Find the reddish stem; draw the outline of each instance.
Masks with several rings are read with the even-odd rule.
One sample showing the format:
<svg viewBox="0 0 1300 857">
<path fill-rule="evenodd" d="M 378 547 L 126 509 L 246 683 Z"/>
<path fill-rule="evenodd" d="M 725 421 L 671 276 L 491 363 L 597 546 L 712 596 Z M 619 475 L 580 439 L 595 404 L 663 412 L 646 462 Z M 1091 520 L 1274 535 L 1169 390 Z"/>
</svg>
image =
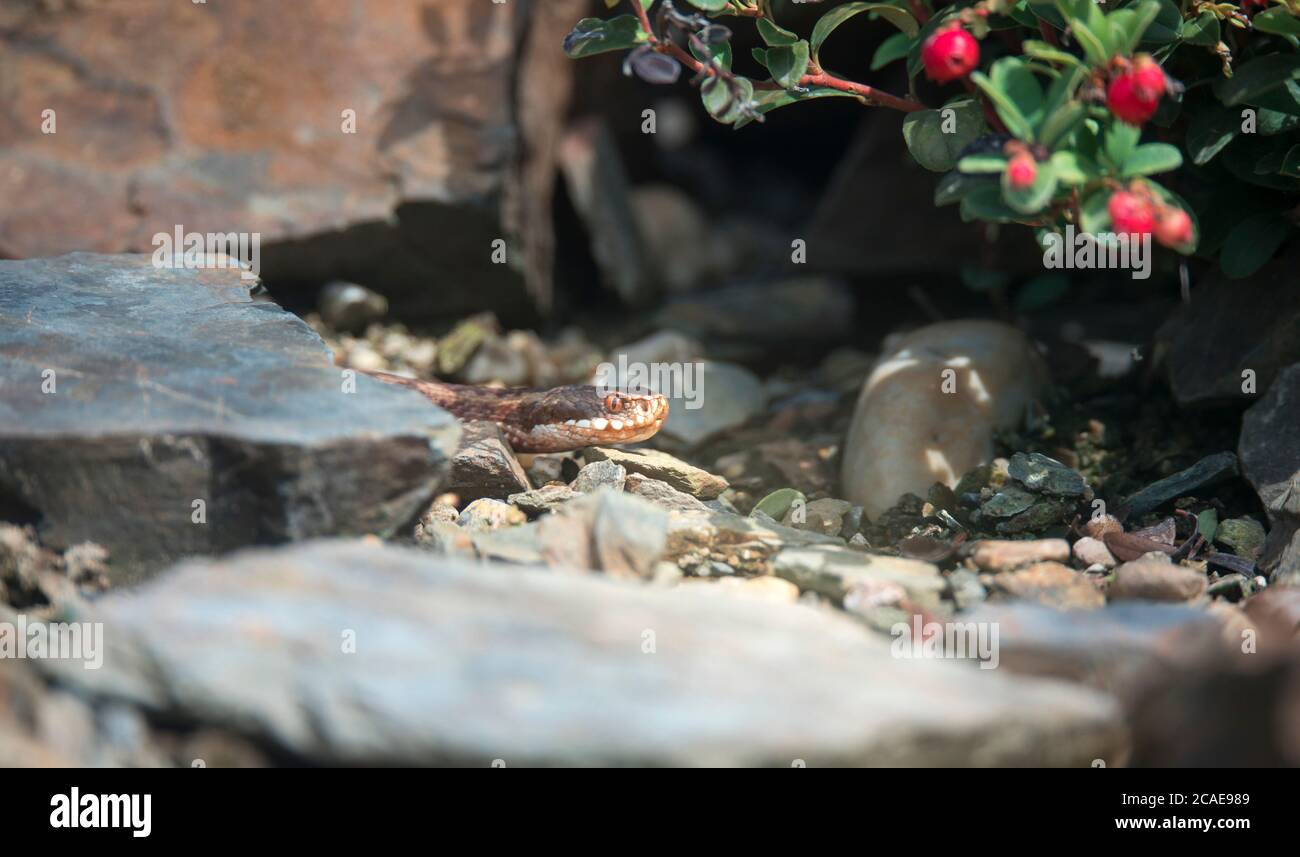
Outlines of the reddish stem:
<svg viewBox="0 0 1300 857">
<path fill-rule="evenodd" d="M 647 11 L 639 0 L 629 0 L 639 20 L 641 28 L 646 32 L 650 42 L 653 45 L 657 45 L 659 42 L 650 23 Z"/>
<path fill-rule="evenodd" d="M 1040 33 L 1045 41 L 1052 46 L 1059 48 L 1060 46 L 1059 40 L 1051 26 L 1044 20 L 1040 19 L 1038 22 Z"/>
<path fill-rule="evenodd" d="M 913 15 L 919 23 L 924 24 L 930 19 L 931 13 L 926 9 L 921 0 L 909 0 L 909 7 Z"/>
<path fill-rule="evenodd" d="M 914 112 L 926 109 L 922 104 L 878 90 L 868 85 L 838 78 L 823 72 L 803 76 L 800 81 L 800 86 L 821 86 L 861 96 L 874 104 L 906 112 Z"/>
<path fill-rule="evenodd" d="M 806 74 L 799 80 L 799 86 L 821 86 L 856 95 L 875 105 L 887 107 L 905 112 L 913 112 L 925 109 L 922 104 L 881 91 L 867 85 L 843 79 L 819 71 L 814 74 Z M 670 55 L 697 74 L 702 73 L 718 77 L 720 72 L 711 65 L 704 64 L 678 45 L 670 41 L 659 39 L 652 30 L 647 13 L 638 0 L 630 0 L 643 28 L 648 35 L 650 45 L 657 51 Z M 785 88 L 773 82 L 754 82 L 755 89 L 780 90 Z"/>
</svg>

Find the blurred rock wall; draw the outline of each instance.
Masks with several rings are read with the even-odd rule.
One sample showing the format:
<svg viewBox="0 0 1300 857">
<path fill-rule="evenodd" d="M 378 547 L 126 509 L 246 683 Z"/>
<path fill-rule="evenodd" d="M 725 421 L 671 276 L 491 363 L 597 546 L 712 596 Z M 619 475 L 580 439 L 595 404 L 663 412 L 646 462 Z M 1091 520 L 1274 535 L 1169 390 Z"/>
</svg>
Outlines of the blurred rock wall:
<svg viewBox="0 0 1300 857">
<path fill-rule="evenodd" d="M 0 7 L 0 227 L 0 257 L 23 258 L 75 251 L 150 251 L 154 234 L 175 230 L 258 232 L 263 238 L 263 273 L 274 282 L 310 284 L 333 276 L 356 280 L 390 294 L 398 311 L 434 314 L 458 313 L 464 304 L 516 303 L 527 292 L 546 306 L 550 292 L 550 208 L 554 148 L 570 87 L 572 66 L 559 49 L 561 38 L 586 8 L 586 0 L 514 0 L 504 4 L 458 0 L 332 0 L 181 2 L 150 0 L 6 0 Z M 490 244 L 499 237 L 510 242 L 510 265 L 492 265 Z"/>
</svg>

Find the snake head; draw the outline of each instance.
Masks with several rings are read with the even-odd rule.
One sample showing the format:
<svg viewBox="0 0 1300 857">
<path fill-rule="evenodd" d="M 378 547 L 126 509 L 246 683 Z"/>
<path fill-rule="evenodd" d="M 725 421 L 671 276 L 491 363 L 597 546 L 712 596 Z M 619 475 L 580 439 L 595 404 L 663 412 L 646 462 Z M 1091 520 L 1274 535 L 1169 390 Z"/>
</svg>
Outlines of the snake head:
<svg viewBox="0 0 1300 857">
<path fill-rule="evenodd" d="M 531 404 L 532 439 L 538 444 L 545 443 L 559 449 L 574 449 L 595 445 L 633 443 L 648 439 L 660 429 L 669 412 L 668 400 L 665 396 L 647 391 L 631 391 L 592 386 L 566 386 L 548 391 Z"/>
</svg>

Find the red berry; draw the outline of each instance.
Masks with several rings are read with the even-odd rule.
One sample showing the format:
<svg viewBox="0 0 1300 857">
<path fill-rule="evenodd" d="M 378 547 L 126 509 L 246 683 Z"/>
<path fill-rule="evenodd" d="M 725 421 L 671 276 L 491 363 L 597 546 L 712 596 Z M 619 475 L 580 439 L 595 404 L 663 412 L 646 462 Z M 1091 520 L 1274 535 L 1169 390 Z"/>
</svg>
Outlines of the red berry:
<svg viewBox="0 0 1300 857">
<path fill-rule="evenodd" d="M 1121 121 L 1140 126 L 1155 113 L 1160 99 L 1168 89 L 1168 82 L 1162 67 L 1148 54 L 1139 54 L 1125 70 L 1112 78 L 1107 91 L 1107 106 Z"/>
<path fill-rule="evenodd" d="M 1149 201 L 1142 196 L 1126 191 L 1118 191 L 1112 194 L 1108 203 L 1108 209 L 1114 230 L 1117 234 L 1140 235 L 1150 234 L 1155 226 L 1155 213 Z"/>
<path fill-rule="evenodd" d="M 1154 114 L 1158 106 L 1159 96 L 1147 97 L 1145 88 L 1139 85 L 1134 75 L 1126 73 L 1112 79 L 1107 90 L 1107 105 L 1111 112 L 1123 121 L 1135 125 L 1141 125 Z"/>
<path fill-rule="evenodd" d="M 1130 73 L 1133 78 L 1134 92 L 1144 99 L 1154 100 L 1158 101 L 1165 93 L 1167 86 L 1167 81 L 1163 70 L 1159 64 L 1147 54 L 1142 54 L 1137 57 Z"/>
<path fill-rule="evenodd" d="M 922 49 L 922 60 L 927 76 L 938 83 L 945 83 L 965 76 L 977 67 L 979 58 L 979 47 L 975 39 L 957 24 L 934 33 L 925 42 Z"/>
<path fill-rule="evenodd" d="M 1014 156 L 1010 161 L 1007 168 L 1007 177 L 1009 185 L 1014 189 L 1023 190 L 1033 185 L 1037 174 L 1037 165 L 1032 155 L 1023 152 Z"/>
<path fill-rule="evenodd" d="M 1159 212 L 1155 222 L 1154 233 L 1157 240 L 1165 246 L 1176 249 L 1190 245 L 1193 239 L 1193 225 L 1190 217 L 1182 208 L 1172 207 L 1166 207 Z"/>
</svg>

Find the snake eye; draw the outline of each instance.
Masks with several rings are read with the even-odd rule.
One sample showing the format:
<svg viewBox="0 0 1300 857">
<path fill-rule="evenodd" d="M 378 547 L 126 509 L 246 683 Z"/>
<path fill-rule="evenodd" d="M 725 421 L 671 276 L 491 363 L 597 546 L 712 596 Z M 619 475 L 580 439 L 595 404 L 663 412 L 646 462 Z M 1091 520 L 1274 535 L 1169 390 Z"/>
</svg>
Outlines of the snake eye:
<svg viewBox="0 0 1300 857">
<path fill-rule="evenodd" d="M 610 394 L 605 400 L 605 406 L 608 411 L 618 413 L 622 407 L 622 402 L 619 396 L 615 394 Z"/>
</svg>

